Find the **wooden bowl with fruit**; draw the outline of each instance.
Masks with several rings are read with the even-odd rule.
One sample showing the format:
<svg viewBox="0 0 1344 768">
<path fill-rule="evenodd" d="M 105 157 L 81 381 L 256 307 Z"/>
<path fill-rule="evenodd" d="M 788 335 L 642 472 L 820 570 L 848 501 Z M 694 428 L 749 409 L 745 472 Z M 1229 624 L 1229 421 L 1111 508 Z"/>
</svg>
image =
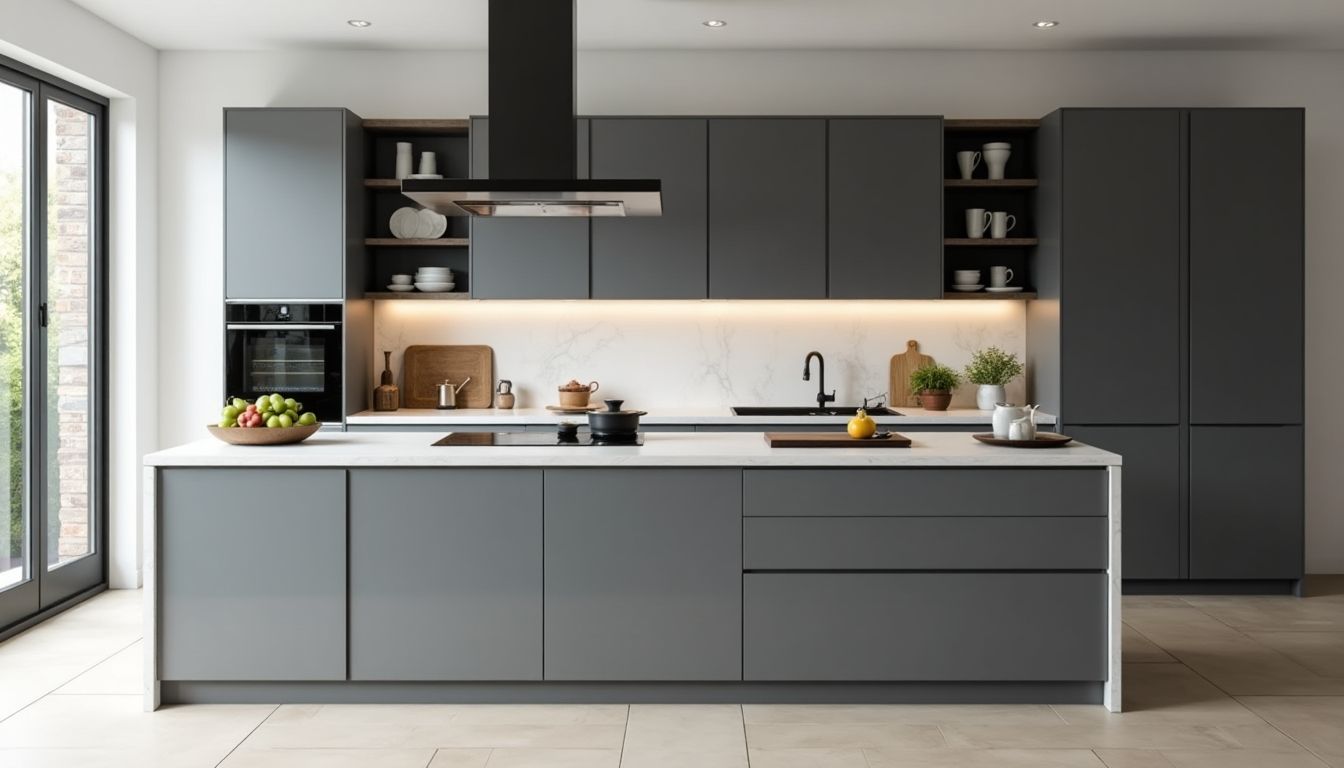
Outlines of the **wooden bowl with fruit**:
<svg viewBox="0 0 1344 768">
<path fill-rule="evenodd" d="M 312 412 L 304 412 L 302 403 L 278 394 L 260 397 L 250 403 L 240 398 L 234 398 L 221 410 L 221 418 L 217 424 L 207 425 L 208 431 L 216 438 L 234 445 L 283 445 L 301 442 L 317 432 L 321 425 Z"/>
</svg>

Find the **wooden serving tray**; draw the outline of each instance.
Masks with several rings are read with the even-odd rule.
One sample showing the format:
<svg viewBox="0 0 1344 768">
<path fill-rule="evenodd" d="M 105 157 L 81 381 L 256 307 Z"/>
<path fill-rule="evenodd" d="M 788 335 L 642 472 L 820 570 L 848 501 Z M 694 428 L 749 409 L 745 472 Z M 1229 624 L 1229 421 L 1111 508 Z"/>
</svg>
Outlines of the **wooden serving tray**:
<svg viewBox="0 0 1344 768">
<path fill-rule="evenodd" d="M 973 434 L 974 439 L 990 445 L 1006 447 L 1031 448 L 1050 448 L 1064 446 L 1071 442 L 1073 438 L 1055 433 L 1047 432 L 1037 432 L 1034 440 L 1016 440 L 997 438 L 991 433 Z"/>
<path fill-rule="evenodd" d="M 437 385 L 445 379 L 459 385 L 468 376 L 472 380 L 457 394 L 457 408 L 490 408 L 493 400 L 493 349 L 483 345 L 414 345 L 406 348 L 403 357 L 404 382 L 403 395 L 403 408 L 435 408 L 437 404 Z"/>
<path fill-rule="evenodd" d="M 890 433 L 884 438 L 879 437 L 860 439 L 851 437 L 845 433 L 800 433 L 766 432 L 763 437 L 771 448 L 907 448 L 911 446 L 911 439 L 897 433 Z"/>
</svg>

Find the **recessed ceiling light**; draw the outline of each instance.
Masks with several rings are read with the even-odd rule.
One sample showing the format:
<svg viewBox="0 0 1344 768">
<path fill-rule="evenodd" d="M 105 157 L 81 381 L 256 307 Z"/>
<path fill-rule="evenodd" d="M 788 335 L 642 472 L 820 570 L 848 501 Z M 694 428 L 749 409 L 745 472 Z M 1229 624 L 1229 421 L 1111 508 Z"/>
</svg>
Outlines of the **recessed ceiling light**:
<svg viewBox="0 0 1344 768">
<path fill-rule="evenodd" d="M 372 26 L 372 22 L 361 19 L 351 19 L 346 22 L 349 25 L 356 28 L 366 28 Z"/>
<path fill-rule="evenodd" d="M 1047 29 L 1057 27 L 1060 23 L 1055 20 L 1043 20 L 1034 22 L 1033 26 L 1038 29 Z"/>
<path fill-rule="evenodd" d="M 710 19 L 702 22 L 704 26 L 712 28 L 721 28 L 726 26 L 727 22 L 723 20 L 715 19 Z"/>
</svg>

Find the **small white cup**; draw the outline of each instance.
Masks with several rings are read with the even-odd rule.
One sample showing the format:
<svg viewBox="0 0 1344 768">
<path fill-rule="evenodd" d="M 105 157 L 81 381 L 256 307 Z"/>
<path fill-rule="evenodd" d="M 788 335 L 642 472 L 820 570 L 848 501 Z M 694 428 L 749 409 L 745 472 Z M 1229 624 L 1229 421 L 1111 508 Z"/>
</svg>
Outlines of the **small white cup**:
<svg viewBox="0 0 1344 768">
<path fill-rule="evenodd" d="M 955 270 L 953 274 L 954 276 L 954 284 L 961 285 L 975 285 L 980 283 L 981 271 L 977 270 Z"/>
<path fill-rule="evenodd" d="M 412 276 L 407 274 L 395 274 L 391 276 L 392 284 L 399 285 L 409 285 L 412 281 Z"/>
<path fill-rule="evenodd" d="M 1004 239 L 1015 226 L 1016 222 L 1016 217 L 1004 211 L 995 211 L 990 214 L 990 239 Z"/>
<path fill-rule="evenodd" d="M 1013 270 L 1006 266 L 992 266 L 990 269 L 990 285 L 997 288 L 1002 287 L 1007 287 L 1012 280 L 1014 276 Z"/>
<path fill-rule="evenodd" d="M 961 179 L 968 180 L 972 178 L 974 170 L 979 164 L 981 160 L 981 153 L 973 151 L 958 151 L 956 157 Z"/>
<path fill-rule="evenodd" d="M 437 174 L 436 153 L 426 151 L 421 154 L 418 173 L 430 175 Z"/>
<path fill-rule="evenodd" d="M 975 208 L 965 210 L 966 221 L 967 237 L 970 239 L 979 239 L 983 237 L 986 230 L 990 223 L 990 215 L 985 209 Z"/>
</svg>

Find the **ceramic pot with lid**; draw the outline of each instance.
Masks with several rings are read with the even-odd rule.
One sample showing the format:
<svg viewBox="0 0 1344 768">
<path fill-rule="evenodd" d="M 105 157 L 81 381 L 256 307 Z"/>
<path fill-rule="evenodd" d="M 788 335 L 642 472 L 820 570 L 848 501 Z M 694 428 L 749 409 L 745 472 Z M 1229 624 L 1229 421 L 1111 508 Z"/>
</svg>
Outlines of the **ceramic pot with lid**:
<svg viewBox="0 0 1344 768">
<path fill-rule="evenodd" d="M 588 415 L 589 427 L 595 439 L 600 439 L 612 437 L 633 437 L 638 433 L 640 417 L 647 414 L 643 411 L 633 410 L 622 410 L 623 400 L 611 399 L 603 401 L 606 406 L 606 410 L 591 411 Z"/>
</svg>

